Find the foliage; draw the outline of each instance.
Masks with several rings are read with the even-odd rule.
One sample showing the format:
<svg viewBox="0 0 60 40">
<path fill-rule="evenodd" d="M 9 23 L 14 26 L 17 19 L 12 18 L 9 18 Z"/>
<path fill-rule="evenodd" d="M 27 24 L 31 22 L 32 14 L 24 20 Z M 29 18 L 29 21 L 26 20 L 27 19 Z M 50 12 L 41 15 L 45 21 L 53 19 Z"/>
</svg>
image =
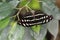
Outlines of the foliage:
<svg viewBox="0 0 60 40">
<path fill-rule="evenodd" d="M 45 13 L 53 15 L 54 19 L 51 22 L 41 26 L 41 28 L 39 27 L 39 24 L 38 27 L 32 27 L 32 29 L 29 28 L 26 28 L 20 25 L 17 25 L 17 23 L 15 21 L 13 21 L 13 19 L 11 19 L 11 16 L 13 13 L 12 13 L 19 2 L 18 0 L 10 0 L 10 1 L 6 0 L 4 1 L 4 0 L 3 1 L 2 0 L 0 1 L 0 40 L 22 40 L 23 39 L 23 40 L 28 40 L 29 39 L 29 40 L 43 40 L 47 32 L 47 28 L 50 31 L 50 33 L 54 35 L 55 38 L 56 38 L 58 32 L 58 20 L 59 18 L 58 17 L 60 17 L 60 16 L 57 16 L 60 15 L 59 13 L 60 13 L 58 8 L 55 6 L 54 2 L 50 0 L 42 0 L 44 2 L 42 3 L 42 10 L 44 10 Z M 32 10 L 33 8 L 36 8 L 35 6 L 32 6 L 33 4 L 31 5 L 31 2 L 30 4 L 29 7 L 32 7 Z M 28 2 L 27 0 L 26 2 L 23 1 L 24 3 L 21 3 L 21 6 L 25 5 L 27 1 Z M 35 4 L 34 5 L 37 5 L 38 4 L 39 5 L 38 3 L 36 4 L 36 2 L 34 2 Z M 41 8 L 41 5 L 40 5 L 40 8 L 39 8 L 39 6 L 38 7 L 39 10 Z M 38 33 L 38 34 L 35 34 Z M 52 22 L 54 22 L 52 23 Z M 34 32 L 34 31 L 36 31 Z M 32 3 L 33 3 L 33 2 Z M 19 4 L 20 5 L 20 4 Z M 12 21 L 11 21 L 12 20 Z M 33 31 L 32 31 L 33 30 Z M 36 33 L 35 33 L 36 32 Z"/>
</svg>

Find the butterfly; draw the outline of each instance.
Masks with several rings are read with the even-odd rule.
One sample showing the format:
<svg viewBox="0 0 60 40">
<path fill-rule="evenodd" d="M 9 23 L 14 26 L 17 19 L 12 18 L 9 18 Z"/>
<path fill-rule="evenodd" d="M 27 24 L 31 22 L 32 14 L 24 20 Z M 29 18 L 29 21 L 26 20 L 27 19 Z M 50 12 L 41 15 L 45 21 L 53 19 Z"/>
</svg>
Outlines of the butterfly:
<svg viewBox="0 0 60 40">
<path fill-rule="evenodd" d="M 18 24 L 23 26 L 26 27 L 30 27 L 36 25 L 40 25 L 45 24 L 49 22 L 53 19 L 53 16 L 52 15 L 48 15 L 42 11 L 41 10 L 37 10 L 36 12 L 36 9 L 33 15 L 32 12 L 29 10 L 27 13 L 26 10 L 23 9 L 23 11 L 22 9 L 18 16 L 20 20 L 16 22 L 18 23 Z M 16 18 L 18 19 L 17 16 Z"/>
</svg>

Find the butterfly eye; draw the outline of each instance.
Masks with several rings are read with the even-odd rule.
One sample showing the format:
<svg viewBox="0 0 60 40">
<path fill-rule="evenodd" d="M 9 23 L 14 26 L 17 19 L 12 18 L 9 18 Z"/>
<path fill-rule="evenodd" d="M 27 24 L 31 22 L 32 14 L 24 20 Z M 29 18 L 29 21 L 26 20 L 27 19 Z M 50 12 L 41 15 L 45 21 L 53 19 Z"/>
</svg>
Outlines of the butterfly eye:
<svg viewBox="0 0 60 40">
<path fill-rule="evenodd" d="M 18 25 L 19 24 L 26 27 L 31 27 L 32 26 L 42 24 L 40 25 L 45 24 L 49 22 L 53 19 L 53 16 L 52 15 L 48 15 L 43 12 L 39 10 L 34 12 L 34 17 L 33 14 L 29 11 L 30 12 L 25 12 L 27 13 L 23 15 L 21 14 L 23 13 L 19 14 L 18 18 L 19 16 L 20 21 L 18 21 Z M 24 17 L 24 15 L 25 15 L 25 16 Z"/>
</svg>

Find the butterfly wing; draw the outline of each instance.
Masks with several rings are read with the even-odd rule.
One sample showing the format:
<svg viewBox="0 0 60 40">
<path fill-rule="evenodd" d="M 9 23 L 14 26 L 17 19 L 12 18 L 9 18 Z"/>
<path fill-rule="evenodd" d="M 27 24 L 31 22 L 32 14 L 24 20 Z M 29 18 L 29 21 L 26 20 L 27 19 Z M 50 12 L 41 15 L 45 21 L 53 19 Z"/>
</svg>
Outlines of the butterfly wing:
<svg viewBox="0 0 60 40">
<path fill-rule="evenodd" d="M 29 12 L 26 14 L 24 14 L 26 15 L 21 17 L 20 16 L 20 21 L 18 21 L 18 25 L 19 24 L 26 27 L 31 27 L 32 26 L 41 24 L 41 25 L 49 22 L 53 19 L 52 15 L 48 15 L 43 12 L 39 10 L 37 11 L 35 11 L 34 17 L 31 12 Z M 21 14 L 19 15 L 21 16 Z"/>
</svg>

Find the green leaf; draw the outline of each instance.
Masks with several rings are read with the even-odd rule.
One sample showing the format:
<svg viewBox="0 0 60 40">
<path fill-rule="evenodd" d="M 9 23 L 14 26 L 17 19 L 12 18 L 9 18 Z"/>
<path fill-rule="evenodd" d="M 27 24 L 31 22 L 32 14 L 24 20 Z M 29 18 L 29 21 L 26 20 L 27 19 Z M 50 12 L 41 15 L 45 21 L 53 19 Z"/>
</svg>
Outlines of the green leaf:
<svg viewBox="0 0 60 40">
<path fill-rule="evenodd" d="M 49 31 L 54 37 L 56 39 L 58 32 L 58 27 L 59 29 L 58 24 L 58 20 L 54 20 L 56 19 L 52 20 L 52 21 L 48 23 L 47 28 Z"/>
<path fill-rule="evenodd" d="M 47 40 L 45 37 L 44 40 Z"/>
<path fill-rule="evenodd" d="M 17 7 L 20 8 L 24 6 L 28 3 L 28 0 L 23 0 L 20 2 L 19 3 Z"/>
<path fill-rule="evenodd" d="M 46 24 L 44 25 L 40 25 L 42 26 L 40 31 L 39 34 L 36 33 L 32 31 L 29 33 L 31 33 L 31 37 L 32 36 L 37 40 L 43 40 L 45 38 L 47 31 L 47 29 Z"/>
<path fill-rule="evenodd" d="M 7 27 L 8 23 L 9 23 L 10 19 L 11 18 L 7 17 L 1 20 L 0 21 L 0 30 L 5 29 L 3 28 Z"/>
<path fill-rule="evenodd" d="M 19 25 L 17 25 L 17 22 L 13 21 L 12 20 L 11 27 L 11 28 L 9 32 L 8 39 L 9 40 L 13 40 L 11 39 L 18 40 L 22 40 L 24 33 L 24 27 L 23 27 Z"/>
<path fill-rule="evenodd" d="M 18 35 L 17 40 L 23 40 L 23 38 L 25 34 L 25 28 L 23 26 L 17 25 L 18 29 L 18 30 L 17 34 L 18 34 L 17 37 Z M 19 35 L 18 33 L 19 32 Z"/>
<path fill-rule="evenodd" d="M 1 3 L 3 1 L 1 0 L 0 0 Z"/>
<path fill-rule="evenodd" d="M 36 25 L 38 26 L 32 26 L 32 30 L 37 33 L 39 34 L 39 33 L 41 29 L 41 25 Z"/>
<path fill-rule="evenodd" d="M 13 7 L 10 3 L 2 2 L 0 5 L 0 19 L 4 18 L 11 14 L 11 13 L 13 9 Z"/>
<path fill-rule="evenodd" d="M 47 24 L 47 28 L 49 31 L 54 37 L 54 39 L 56 39 L 58 32 L 58 26 L 59 28 L 58 24 L 58 20 L 60 20 L 60 11 L 56 5 L 55 4 L 55 0 L 50 1 L 52 0 L 41 0 L 44 2 L 42 6 L 43 9 L 45 13 L 52 15 L 54 19 Z M 44 5 L 44 3 L 45 3 L 45 4 Z"/>
<path fill-rule="evenodd" d="M 17 22 L 13 21 L 12 20 L 10 27 L 11 25 L 11 28 L 9 32 L 8 39 L 8 40 L 12 40 L 10 39 L 14 36 L 12 36 L 14 32 L 16 29 Z"/>
<path fill-rule="evenodd" d="M 12 21 L 10 25 L 11 27 L 10 31 L 8 31 L 12 34 L 16 27 L 17 23 L 18 22 Z"/>
<path fill-rule="evenodd" d="M 37 1 L 39 0 L 31 0 L 31 1 L 28 5 L 31 9 L 40 10 L 42 5 L 42 4 Z"/>
</svg>

